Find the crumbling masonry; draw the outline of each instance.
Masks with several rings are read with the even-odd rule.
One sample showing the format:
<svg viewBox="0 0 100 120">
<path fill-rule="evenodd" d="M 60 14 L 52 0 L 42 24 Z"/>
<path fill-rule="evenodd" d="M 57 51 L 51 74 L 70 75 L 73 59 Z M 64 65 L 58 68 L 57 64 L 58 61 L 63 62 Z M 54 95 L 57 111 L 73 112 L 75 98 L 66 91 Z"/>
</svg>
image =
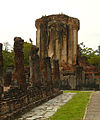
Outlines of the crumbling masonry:
<svg viewBox="0 0 100 120">
<path fill-rule="evenodd" d="M 85 57 L 81 57 L 80 52 L 78 45 L 78 31 L 80 27 L 80 23 L 78 19 L 62 14 L 58 14 L 60 15 L 55 15 L 45 16 L 41 18 L 36 20 L 36 26 L 37 30 L 36 37 L 36 46 L 32 44 L 29 57 L 29 61 L 30 65 L 28 66 L 24 66 L 24 52 L 23 54 L 24 41 L 23 39 L 19 37 L 15 37 L 14 40 L 14 54 L 15 52 L 14 61 L 14 70 L 13 67 L 8 67 L 8 72 L 4 73 L 3 70 L 3 62 L 2 45 L 0 42 L 0 120 L 13 120 L 28 110 L 62 93 L 61 89 L 100 89 L 100 74 L 95 66 L 89 64 L 87 58 Z"/>
<path fill-rule="evenodd" d="M 60 66 L 64 64 L 64 63 L 72 65 L 76 65 L 77 63 L 77 54 L 78 36 L 78 31 L 80 26 L 79 21 L 78 19 L 74 18 L 64 15 L 52 15 L 48 16 L 45 16 L 41 18 L 36 20 L 37 36 L 36 43 L 39 48 L 39 53 L 40 57 L 49 57 L 58 59 L 60 63 Z"/>
<path fill-rule="evenodd" d="M 30 59 L 30 72 L 29 81 L 26 80 L 26 77 L 24 67 L 24 56 L 23 49 L 24 39 L 23 41 L 20 37 L 16 37 L 15 39 L 14 37 L 14 50 L 15 54 L 14 59 L 14 70 L 12 74 L 12 77 L 11 82 L 9 85 L 9 89 L 5 91 L 1 90 L 0 93 L 0 120 L 13 120 L 24 112 L 28 109 L 30 109 L 62 93 L 62 91 L 60 91 L 60 85 L 59 87 L 60 81 L 60 77 L 57 76 L 60 76 L 59 70 L 59 66 L 57 60 L 54 64 L 53 70 L 51 66 L 51 61 L 49 57 L 45 57 L 42 59 L 41 60 L 37 53 L 39 49 L 36 46 L 32 45 L 31 47 L 29 61 Z M 0 59 L 1 71 L 0 78 L 2 78 L 3 70 L 3 65 L 2 48 L 2 44 L 0 44 L 1 46 L 0 52 L 1 54 Z M 1 84 L 0 88 L 6 87 Z M 55 82 L 53 82 L 53 79 L 55 75 Z M 57 71 L 57 75 L 56 72 L 53 71 Z M 3 80 L 1 79 L 0 79 L 1 81 Z M 57 85 L 55 84 L 58 83 Z M 41 64 L 42 63 L 44 64 Z"/>
<path fill-rule="evenodd" d="M 78 19 L 76 18 L 70 17 L 66 15 L 62 14 L 58 14 L 60 15 L 56 15 L 44 16 L 39 19 L 36 20 L 36 26 L 37 30 L 36 37 L 36 44 L 39 48 L 39 52 L 38 53 L 41 58 L 46 57 L 50 57 L 53 59 L 58 59 L 59 61 L 60 74 L 61 84 L 61 88 L 64 89 L 81 89 L 84 87 L 92 87 L 92 88 L 96 86 L 95 83 L 97 80 L 99 85 L 100 81 L 100 74 L 95 66 L 89 64 L 86 58 L 80 56 L 80 53 L 78 45 L 78 31 L 80 28 L 80 23 Z M 89 81 L 91 82 L 86 82 Z M 100 89 L 100 84 L 99 87 Z M 95 78 L 92 78 L 93 77 Z M 93 79 L 95 80 L 92 80 Z"/>
</svg>

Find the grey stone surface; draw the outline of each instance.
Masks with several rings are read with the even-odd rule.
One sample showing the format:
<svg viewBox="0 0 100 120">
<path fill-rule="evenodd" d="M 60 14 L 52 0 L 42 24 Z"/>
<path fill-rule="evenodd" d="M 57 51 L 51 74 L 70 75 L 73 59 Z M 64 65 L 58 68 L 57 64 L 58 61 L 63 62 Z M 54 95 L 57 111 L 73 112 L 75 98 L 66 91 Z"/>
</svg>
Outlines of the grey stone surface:
<svg viewBox="0 0 100 120">
<path fill-rule="evenodd" d="M 49 120 L 49 117 L 53 115 L 57 110 L 58 109 L 67 102 L 71 99 L 72 99 L 72 98 L 75 93 L 64 93 L 56 97 L 41 105 L 35 108 L 34 108 L 29 112 L 23 115 L 19 118 L 15 120 Z"/>
<path fill-rule="evenodd" d="M 92 93 L 89 104 L 87 106 L 85 115 L 83 120 L 100 120 L 100 91 L 99 91 Z"/>
</svg>

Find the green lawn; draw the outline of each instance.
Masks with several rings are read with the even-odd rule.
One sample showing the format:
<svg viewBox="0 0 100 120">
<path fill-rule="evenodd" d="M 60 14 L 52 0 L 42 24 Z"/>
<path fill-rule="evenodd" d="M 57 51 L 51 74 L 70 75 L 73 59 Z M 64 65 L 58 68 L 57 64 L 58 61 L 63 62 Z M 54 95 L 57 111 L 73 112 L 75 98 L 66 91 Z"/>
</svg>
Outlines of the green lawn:
<svg viewBox="0 0 100 120">
<path fill-rule="evenodd" d="M 59 109 L 58 110 L 51 118 L 50 116 L 50 120 L 82 120 L 83 117 L 85 112 L 85 109 L 88 103 L 90 98 L 91 92 L 87 92 L 75 91 L 63 91 L 66 92 L 70 92 L 77 93 L 73 98 Z"/>
</svg>

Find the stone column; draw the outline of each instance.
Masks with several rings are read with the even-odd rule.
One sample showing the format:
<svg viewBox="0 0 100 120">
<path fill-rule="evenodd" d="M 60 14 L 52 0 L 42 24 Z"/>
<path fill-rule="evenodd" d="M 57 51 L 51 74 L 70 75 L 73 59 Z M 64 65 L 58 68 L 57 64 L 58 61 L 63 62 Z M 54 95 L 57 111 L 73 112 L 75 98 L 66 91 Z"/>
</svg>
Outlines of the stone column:
<svg viewBox="0 0 100 120">
<path fill-rule="evenodd" d="M 53 57 L 57 57 L 56 48 L 57 48 L 56 43 L 57 39 L 56 41 L 56 28 L 51 28 L 53 29 L 49 28 L 49 32 L 48 43 L 48 57 L 55 58 Z"/>
<path fill-rule="evenodd" d="M 3 83 L 3 59 L 2 48 L 2 44 L 0 42 L 0 99 L 1 99 L 3 91 L 3 86 L 4 88 Z"/>
<path fill-rule="evenodd" d="M 51 58 L 48 57 L 44 58 L 44 67 L 43 65 L 44 73 L 44 80 L 48 83 L 45 85 L 47 85 L 46 89 L 47 93 L 47 95 L 50 95 L 52 91 L 51 92 L 52 88 L 52 73 L 51 66 L 50 59 Z"/>
<path fill-rule="evenodd" d="M 53 86 L 53 87 L 56 91 L 60 89 L 60 78 L 59 65 L 59 61 L 56 59 L 53 60 L 52 72 Z"/>
<path fill-rule="evenodd" d="M 83 83 L 82 82 L 82 75 L 83 67 L 77 66 L 76 69 L 75 73 L 76 77 L 76 83 L 77 87 L 76 85 L 77 89 L 81 89 Z"/>
<path fill-rule="evenodd" d="M 73 65 L 76 65 L 77 52 L 78 39 L 78 28 L 75 26 L 73 26 Z"/>
<path fill-rule="evenodd" d="M 41 24 L 40 27 L 40 46 L 41 44 L 40 49 L 40 58 L 43 58 L 48 56 L 47 45 L 48 47 L 48 40 L 47 27 L 46 29 L 47 26 L 45 24 Z"/>
<path fill-rule="evenodd" d="M 64 63 L 67 63 L 67 32 L 66 30 L 66 35 L 63 35 L 63 40 L 62 53 L 61 61 Z M 59 62 L 59 64 L 60 64 L 60 63 Z"/>
<path fill-rule="evenodd" d="M 40 32 L 40 26 L 38 26 L 38 28 L 36 32 L 36 45 L 38 48 L 40 48 L 40 34 L 41 30 Z M 40 54 L 40 49 L 39 49 L 38 54 L 39 56 Z"/>
<path fill-rule="evenodd" d="M 31 48 L 29 60 L 30 60 L 30 81 L 32 86 L 35 87 L 41 87 L 41 77 L 40 64 L 40 59 L 38 55 L 38 52 L 39 48 L 34 45 L 32 45 Z"/>
<path fill-rule="evenodd" d="M 70 23 L 69 25 L 68 28 L 69 26 L 68 33 L 69 33 L 68 36 L 68 64 L 71 65 L 72 65 L 72 57 L 73 53 L 72 55 L 73 44 L 72 46 L 73 34 L 72 25 Z"/>
<path fill-rule="evenodd" d="M 24 71 L 24 57 L 23 50 L 24 40 L 19 37 L 15 37 L 14 40 L 14 50 L 15 54 L 14 59 L 14 67 L 13 80 L 15 80 L 17 82 L 18 86 L 20 86 L 21 89 L 24 90 L 26 89 L 26 81 Z"/>
</svg>

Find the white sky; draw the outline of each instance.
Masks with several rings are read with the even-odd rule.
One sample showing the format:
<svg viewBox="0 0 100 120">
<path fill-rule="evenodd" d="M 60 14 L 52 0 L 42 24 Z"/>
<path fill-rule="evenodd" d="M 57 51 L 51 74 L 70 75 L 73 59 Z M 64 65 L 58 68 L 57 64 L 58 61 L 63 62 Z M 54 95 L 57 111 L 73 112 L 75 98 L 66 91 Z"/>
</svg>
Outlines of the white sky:
<svg viewBox="0 0 100 120">
<path fill-rule="evenodd" d="M 70 16 L 78 18 L 80 21 L 80 27 L 78 39 L 79 43 L 83 41 L 85 45 L 94 49 L 97 49 L 100 44 L 100 0 L 0 0 L 0 41 L 1 43 L 8 42 L 13 45 L 13 38 L 17 36 L 20 37 L 21 37 L 26 41 L 28 41 L 30 37 L 34 42 L 33 41 L 34 45 L 36 40 L 36 35 L 35 20 L 39 18 L 43 15 L 46 15 L 63 13 Z"/>
</svg>

